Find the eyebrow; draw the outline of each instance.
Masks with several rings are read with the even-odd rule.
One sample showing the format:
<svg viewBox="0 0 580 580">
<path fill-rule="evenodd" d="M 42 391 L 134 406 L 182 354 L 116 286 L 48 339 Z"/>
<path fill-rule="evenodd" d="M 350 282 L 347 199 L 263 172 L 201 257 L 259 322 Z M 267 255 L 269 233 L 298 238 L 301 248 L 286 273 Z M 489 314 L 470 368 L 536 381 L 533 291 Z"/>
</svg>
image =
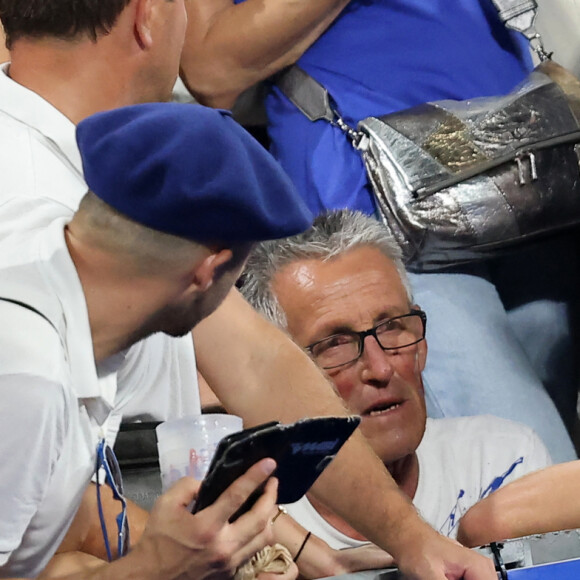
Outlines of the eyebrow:
<svg viewBox="0 0 580 580">
<path fill-rule="evenodd" d="M 408 313 L 411 307 L 409 305 L 402 308 L 398 307 L 390 309 L 390 311 L 384 310 L 378 315 L 374 317 L 372 323 L 373 327 L 389 319 L 406 314 Z M 334 326 L 330 325 L 325 327 L 325 332 L 318 338 L 309 342 L 311 344 L 332 336 L 345 333 L 349 334 L 359 332 L 344 324 L 339 324 Z"/>
</svg>

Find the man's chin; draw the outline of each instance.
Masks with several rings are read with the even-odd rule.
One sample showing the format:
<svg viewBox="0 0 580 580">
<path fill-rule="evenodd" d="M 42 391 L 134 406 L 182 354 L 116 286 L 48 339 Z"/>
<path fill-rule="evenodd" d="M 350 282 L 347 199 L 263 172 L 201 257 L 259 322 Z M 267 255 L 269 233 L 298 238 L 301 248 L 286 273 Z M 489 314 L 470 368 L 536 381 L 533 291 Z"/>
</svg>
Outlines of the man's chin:
<svg viewBox="0 0 580 580">
<path fill-rule="evenodd" d="M 152 334 L 160 332 L 166 335 L 176 338 L 183 337 L 190 333 L 193 328 L 202 320 L 203 316 L 190 314 L 189 312 L 187 316 L 179 316 L 172 312 L 170 317 L 165 313 L 152 319 L 139 330 L 137 338 L 141 340 Z"/>
<path fill-rule="evenodd" d="M 172 337 L 178 338 L 185 336 L 190 333 L 195 326 L 201 321 L 203 317 L 196 317 L 195 319 L 189 320 L 187 322 L 176 325 L 169 326 L 161 331 Z"/>
<path fill-rule="evenodd" d="M 423 432 L 417 429 L 412 429 L 396 427 L 389 429 L 382 428 L 374 429 L 369 425 L 365 425 L 364 418 L 361 427 L 361 431 L 373 450 L 382 461 L 387 464 L 397 461 L 415 452 L 421 441 L 423 436 Z"/>
</svg>

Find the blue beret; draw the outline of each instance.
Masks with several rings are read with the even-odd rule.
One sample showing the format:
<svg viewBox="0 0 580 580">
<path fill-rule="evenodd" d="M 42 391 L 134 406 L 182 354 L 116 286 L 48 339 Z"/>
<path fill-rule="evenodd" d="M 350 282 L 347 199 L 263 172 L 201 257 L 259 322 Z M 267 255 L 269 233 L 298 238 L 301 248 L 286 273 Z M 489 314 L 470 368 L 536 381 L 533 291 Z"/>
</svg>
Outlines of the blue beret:
<svg viewBox="0 0 580 580">
<path fill-rule="evenodd" d="M 225 111 L 192 104 L 153 103 L 131 106 L 96 114 L 82 121 L 77 128 L 77 140 L 82 159 L 85 179 L 91 191 L 122 214 L 148 227 L 170 234 L 201 242 L 244 242 L 280 238 L 304 231 L 311 225 L 313 216 L 280 166 L 264 148 Z"/>
</svg>

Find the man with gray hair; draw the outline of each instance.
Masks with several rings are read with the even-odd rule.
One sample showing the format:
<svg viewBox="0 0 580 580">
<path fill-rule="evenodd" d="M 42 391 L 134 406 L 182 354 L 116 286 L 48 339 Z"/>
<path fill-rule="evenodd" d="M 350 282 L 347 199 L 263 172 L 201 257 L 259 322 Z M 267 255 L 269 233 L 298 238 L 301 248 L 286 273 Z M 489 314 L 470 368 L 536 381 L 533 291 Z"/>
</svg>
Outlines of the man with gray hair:
<svg viewBox="0 0 580 580">
<path fill-rule="evenodd" d="M 427 354 L 425 336 L 426 314 L 415 305 L 398 246 L 380 223 L 359 213 L 342 210 L 318 217 L 309 231 L 290 238 L 262 243 L 255 248 L 246 267 L 242 291 L 255 308 L 286 331 L 328 374 L 350 411 L 362 416 L 361 430 L 401 489 L 410 497 L 427 522 L 444 535 L 456 537 L 460 517 L 473 505 L 506 482 L 550 464 L 549 454 L 537 435 L 528 427 L 491 416 L 427 419 L 422 376 Z M 288 511 L 299 523 L 337 549 L 360 545 L 365 539 L 322 503 L 310 497 L 288 507 Z"/>
<path fill-rule="evenodd" d="M 169 99 L 178 71 L 187 24 L 186 3 L 182 0 L 0 0 L 0 15 L 12 61 L 0 67 L 0 144 L 4 145 L 0 163 L 0 243 L 4 249 L 12 238 L 47 228 L 54 220 L 71 219 L 88 187 L 75 137 L 75 126 L 91 115 L 119 107 Z M 119 420 L 160 420 L 200 411 L 194 363 L 231 413 L 242 416 L 247 426 L 274 419 L 289 423 L 306 415 L 341 414 L 345 410 L 319 371 L 286 337 L 256 314 L 236 291 L 231 291 L 214 313 L 203 320 L 192 333 L 196 352 L 189 334 L 174 342 L 174 356 L 162 356 L 154 344 L 161 333 L 151 335 L 147 346 L 132 349 L 116 375 L 121 384 L 130 374 L 141 387 L 128 398 L 119 389 L 114 399 L 114 412 L 107 431 L 110 442 L 115 436 Z M 336 509 L 384 549 L 397 556 L 401 566 L 410 576 L 427 580 L 459 579 L 464 576 L 469 580 L 490 580 L 494 575 L 492 563 L 434 533 L 422 521 L 357 432 L 314 487 L 331 503 L 342 497 Z M 381 491 L 374 513 L 364 511 L 366 500 L 357 493 L 356 475 L 362 465 L 369 465 L 367 476 Z M 214 168 L 211 163 L 198 165 L 200 182 L 213 170 L 235 178 L 246 172 L 225 162 Z M 18 544 L 18 537 L 0 547 L 3 559 Z M 136 169 L 132 164 L 119 167 L 119 174 Z M 273 388 L 284 379 L 289 391 Z M 134 365 L 147 371 L 135 378 Z M 278 203 L 277 193 L 271 189 L 273 203 Z M 227 224 L 232 227 L 242 222 L 239 218 Z M 150 367 L 137 365 L 146 358 Z M 234 207 L 223 200 L 223 209 Z M 301 391 L 300 398 L 288 394 Z"/>
</svg>

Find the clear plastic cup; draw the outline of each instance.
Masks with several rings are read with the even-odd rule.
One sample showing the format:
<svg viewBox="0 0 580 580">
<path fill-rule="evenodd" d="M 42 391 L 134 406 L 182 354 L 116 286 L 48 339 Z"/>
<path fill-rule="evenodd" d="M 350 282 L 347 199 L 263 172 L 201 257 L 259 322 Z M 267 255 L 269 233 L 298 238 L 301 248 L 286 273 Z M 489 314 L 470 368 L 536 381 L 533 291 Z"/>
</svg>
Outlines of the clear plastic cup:
<svg viewBox="0 0 580 580">
<path fill-rule="evenodd" d="M 226 414 L 202 414 L 204 415 L 189 416 L 164 422 L 156 427 L 158 451 L 163 492 L 167 490 L 174 482 L 184 476 L 191 476 L 199 480 L 203 479 L 208 469 L 219 441 L 226 435 L 242 430 L 243 426 L 242 419 L 238 416 Z"/>
</svg>

